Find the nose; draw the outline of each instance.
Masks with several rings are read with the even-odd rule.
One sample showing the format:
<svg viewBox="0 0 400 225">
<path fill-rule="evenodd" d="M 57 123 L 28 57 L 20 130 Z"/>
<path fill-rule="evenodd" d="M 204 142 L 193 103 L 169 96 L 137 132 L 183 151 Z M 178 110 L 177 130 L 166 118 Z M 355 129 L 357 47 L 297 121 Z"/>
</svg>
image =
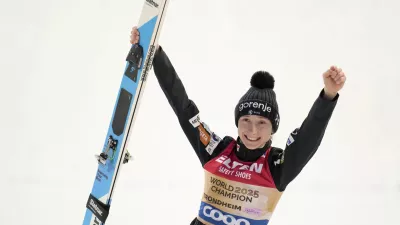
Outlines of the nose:
<svg viewBox="0 0 400 225">
<path fill-rule="evenodd" d="M 257 128 L 255 124 L 253 123 L 249 126 L 249 130 L 252 134 L 256 134 L 257 132 Z"/>
</svg>

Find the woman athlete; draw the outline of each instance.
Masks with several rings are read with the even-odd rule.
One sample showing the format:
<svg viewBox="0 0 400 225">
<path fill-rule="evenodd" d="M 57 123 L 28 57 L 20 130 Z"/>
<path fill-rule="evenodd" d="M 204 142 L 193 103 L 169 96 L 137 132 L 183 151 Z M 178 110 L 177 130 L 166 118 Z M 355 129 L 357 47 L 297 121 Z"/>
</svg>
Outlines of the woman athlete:
<svg viewBox="0 0 400 225">
<path fill-rule="evenodd" d="M 316 152 L 324 135 L 327 126 L 339 97 L 338 91 L 342 89 L 347 77 L 339 67 L 331 66 L 322 76 L 324 85 L 303 123 L 290 134 L 284 150 L 273 146 L 271 138 L 278 130 L 280 119 L 279 112 L 274 90 L 274 78 L 267 71 L 258 71 L 253 74 L 250 80 L 251 85 L 248 90 L 239 100 L 234 109 L 235 122 L 238 134 L 237 139 L 226 135 L 222 138 L 211 130 L 200 118 L 198 109 L 195 104 L 188 96 L 183 85 L 170 60 L 161 46 L 157 46 L 153 61 L 154 72 L 161 88 L 176 115 L 181 127 L 199 159 L 202 165 L 205 175 L 204 191 L 202 195 L 198 213 L 190 225 L 212 224 L 217 225 L 267 225 L 280 198 L 288 184 L 297 176 Z M 131 29 L 130 44 L 139 44 L 139 33 L 137 27 Z"/>
</svg>

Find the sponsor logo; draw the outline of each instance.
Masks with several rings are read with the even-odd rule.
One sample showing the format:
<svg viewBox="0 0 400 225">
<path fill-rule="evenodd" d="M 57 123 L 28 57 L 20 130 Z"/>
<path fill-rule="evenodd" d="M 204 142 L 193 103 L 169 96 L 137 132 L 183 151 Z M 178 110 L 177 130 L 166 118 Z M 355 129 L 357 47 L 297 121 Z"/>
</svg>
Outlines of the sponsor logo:
<svg viewBox="0 0 400 225">
<path fill-rule="evenodd" d="M 262 172 L 263 164 L 253 163 L 249 166 L 250 165 L 245 165 L 239 162 L 235 161 L 233 161 L 225 155 L 222 155 L 222 156 L 216 159 L 216 162 L 222 163 L 224 166 L 230 169 L 233 169 L 238 168 L 238 170 L 250 171 L 259 173 L 260 174 Z"/>
<path fill-rule="evenodd" d="M 275 167 L 276 165 L 281 164 L 284 162 L 284 153 L 280 153 L 279 156 L 280 158 L 275 161 L 274 162 Z"/>
<path fill-rule="evenodd" d="M 262 212 L 262 211 L 261 209 L 253 208 L 245 208 L 244 211 L 245 212 L 249 214 L 258 215 L 256 216 L 261 216 Z"/>
<path fill-rule="evenodd" d="M 189 121 L 193 126 L 195 128 L 199 126 L 200 124 L 200 118 L 198 113 L 196 116 L 195 116 L 190 119 L 189 120 Z"/>
<path fill-rule="evenodd" d="M 213 133 L 209 127 L 205 122 L 201 122 L 201 123 L 203 126 L 210 134 Z"/>
<path fill-rule="evenodd" d="M 90 203 L 90 205 L 96 212 L 97 213 L 101 216 L 103 216 L 103 211 L 101 211 L 101 210 L 98 206 L 94 201 L 93 199 L 90 199 L 89 205 Z"/>
<path fill-rule="evenodd" d="M 96 176 L 96 180 L 99 180 L 97 181 L 102 182 L 102 179 L 103 177 L 108 180 L 109 179 L 107 175 L 102 172 L 103 171 L 98 170 Z"/>
<path fill-rule="evenodd" d="M 255 109 L 258 109 L 264 112 L 271 112 L 272 110 L 272 108 L 265 103 L 253 102 L 244 102 L 239 105 L 239 111 L 242 111 L 243 109 L 252 108 L 251 113 L 252 114 L 256 112 L 252 111 Z"/>
<path fill-rule="evenodd" d="M 94 222 L 93 220 L 94 223 L 92 224 L 99 225 L 100 225 L 101 221 L 99 221 L 97 217 L 94 217 Z"/>
<path fill-rule="evenodd" d="M 149 55 L 144 65 L 145 66 L 144 69 L 143 75 L 141 79 L 143 80 L 141 81 L 145 81 L 147 77 L 148 73 L 151 69 L 153 60 L 154 59 L 155 47 L 154 45 L 150 45 L 149 50 Z"/>
<path fill-rule="evenodd" d="M 288 139 L 287 140 L 287 144 L 286 142 L 287 146 L 289 146 L 295 141 L 293 137 L 291 136 L 293 135 L 289 135 Z"/>
<path fill-rule="evenodd" d="M 276 114 L 275 121 L 275 123 L 278 127 L 280 122 L 279 114 Z"/>
<path fill-rule="evenodd" d="M 199 133 L 201 142 L 206 146 L 210 143 L 210 136 L 208 132 L 204 129 L 202 125 L 198 126 Z"/>
<path fill-rule="evenodd" d="M 214 208 L 210 206 L 205 206 L 203 209 L 203 214 L 204 216 L 212 219 L 218 223 L 215 224 L 238 225 L 250 225 L 250 222 L 244 218 L 237 218 L 234 216 L 229 214 L 225 214 L 219 210 Z"/>
<path fill-rule="evenodd" d="M 159 4 L 155 2 L 152 0 L 146 0 L 147 3 L 155 7 L 156 8 L 158 8 Z"/>
<path fill-rule="evenodd" d="M 206 146 L 206 151 L 211 155 L 220 142 L 221 140 L 221 138 L 214 133 L 211 134 L 211 139 L 207 147 Z"/>
<path fill-rule="evenodd" d="M 107 218 L 109 214 L 109 206 L 106 205 L 100 201 L 95 197 L 91 194 L 90 195 L 86 204 L 86 208 L 90 210 L 100 222 L 104 223 Z M 92 219 L 91 224 L 96 223 L 97 223 L 97 220 L 93 221 Z"/>
</svg>

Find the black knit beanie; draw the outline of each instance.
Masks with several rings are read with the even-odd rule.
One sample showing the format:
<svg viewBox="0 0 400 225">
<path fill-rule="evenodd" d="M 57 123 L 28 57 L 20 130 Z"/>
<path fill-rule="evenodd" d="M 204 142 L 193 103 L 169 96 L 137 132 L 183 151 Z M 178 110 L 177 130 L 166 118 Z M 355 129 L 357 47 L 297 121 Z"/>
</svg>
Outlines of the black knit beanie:
<svg viewBox="0 0 400 225">
<path fill-rule="evenodd" d="M 235 123 L 238 127 L 238 121 L 241 116 L 246 115 L 257 115 L 262 116 L 270 120 L 274 134 L 278 130 L 279 124 L 280 119 L 278 106 L 275 93 L 273 90 L 275 81 L 272 75 L 265 71 L 258 71 L 253 74 L 250 82 L 251 86 L 247 92 L 242 96 L 235 108 Z"/>
</svg>

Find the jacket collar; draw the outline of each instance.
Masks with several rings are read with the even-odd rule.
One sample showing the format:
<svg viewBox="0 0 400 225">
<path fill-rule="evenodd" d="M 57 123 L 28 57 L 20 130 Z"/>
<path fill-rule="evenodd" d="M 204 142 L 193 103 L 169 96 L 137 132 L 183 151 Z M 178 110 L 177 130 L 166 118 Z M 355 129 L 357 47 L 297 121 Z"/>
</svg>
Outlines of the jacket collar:
<svg viewBox="0 0 400 225">
<path fill-rule="evenodd" d="M 240 160 L 249 162 L 250 161 L 255 161 L 265 153 L 271 145 L 272 141 L 270 139 L 268 142 L 267 141 L 263 147 L 252 150 L 248 149 L 242 142 L 238 136 L 237 138 L 237 146 L 235 150 L 235 153 L 236 155 Z"/>
</svg>

